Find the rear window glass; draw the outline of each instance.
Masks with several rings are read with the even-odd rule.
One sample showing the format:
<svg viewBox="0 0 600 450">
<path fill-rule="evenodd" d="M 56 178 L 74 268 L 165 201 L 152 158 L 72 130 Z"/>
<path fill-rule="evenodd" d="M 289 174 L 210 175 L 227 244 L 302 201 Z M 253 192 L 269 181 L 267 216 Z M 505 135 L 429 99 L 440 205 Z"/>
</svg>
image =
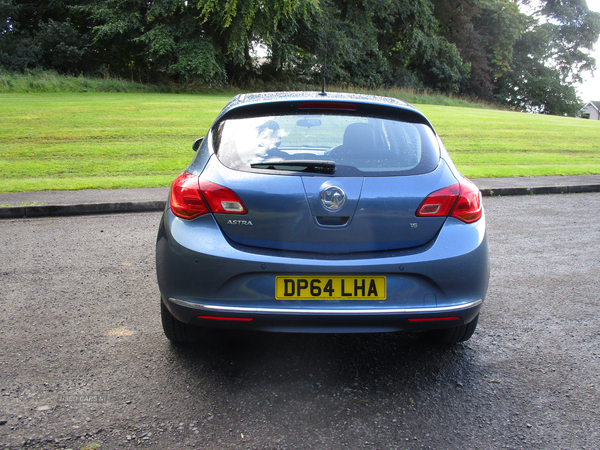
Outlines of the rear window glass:
<svg viewBox="0 0 600 450">
<path fill-rule="evenodd" d="M 439 152 L 433 131 L 427 125 L 380 118 L 325 114 L 321 115 L 289 115 L 226 119 L 215 125 L 212 137 L 214 151 L 221 162 L 228 167 L 237 170 L 264 172 L 266 170 L 297 172 L 307 168 L 300 163 L 321 161 L 336 163 L 330 174 L 336 176 L 386 176 L 398 174 L 406 175 L 426 173 L 435 169 L 439 161 Z"/>
</svg>

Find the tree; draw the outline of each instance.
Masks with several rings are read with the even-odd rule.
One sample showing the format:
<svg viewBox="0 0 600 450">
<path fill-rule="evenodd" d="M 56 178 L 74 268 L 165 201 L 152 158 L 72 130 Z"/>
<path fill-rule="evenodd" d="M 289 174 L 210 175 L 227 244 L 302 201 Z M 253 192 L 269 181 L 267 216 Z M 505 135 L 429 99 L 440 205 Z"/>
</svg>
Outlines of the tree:
<svg viewBox="0 0 600 450">
<path fill-rule="evenodd" d="M 508 0 L 433 0 L 435 7 L 435 16 L 440 22 L 440 32 L 450 42 L 455 44 L 463 61 L 471 65 L 471 72 L 469 77 L 462 80 L 460 87 L 460 93 L 490 101 L 494 100 L 496 82 L 497 78 L 510 71 L 513 46 L 523 30 L 520 12 L 515 2 Z"/>
<path fill-rule="evenodd" d="M 375 25 L 373 10 L 370 6 L 371 0 L 357 1 L 321 0 L 319 9 L 313 9 L 301 17 L 287 19 L 270 41 L 266 42 L 270 50 L 271 60 L 266 69 L 272 69 L 279 75 L 289 79 L 296 76 L 309 81 L 319 82 L 324 74 L 328 83 L 346 84 L 350 83 L 365 86 L 377 86 L 384 83 L 387 62 L 378 45 L 378 30 Z"/>
<path fill-rule="evenodd" d="M 65 71 L 79 72 L 85 65 L 85 60 L 89 38 L 86 27 L 86 19 L 73 12 L 72 8 L 74 1 L 64 0 L 54 0 L 49 2 L 30 0 L 0 0 L 0 17 L 4 18 L 0 31 L 0 65 L 12 70 L 22 70 L 42 67 Z"/>
<path fill-rule="evenodd" d="M 35 0 L 0 0 L 0 66 L 8 70 L 53 69 L 63 73 L 112 74 L 145 82 L 195 82 L 210 85 L 221 84 L 252 85 L 253 81 L 280 82 L 293 87 L 296 82 L 319 82 L 324 73 L 329 83 L 375 87 L 391 85 L 466 95 L 507 104 L 519 109 L 555 114 L 574 114 L 578 101 L 572 84 L 581 80 L 582 74 L 596 67 L 590 51 L 600 35 L 600 14 L 590 12 L 584 0 L 538 0 L 539 6 L 530 17 L 520 11 L 516 0 Z M 258 64 L 252 53 L 258 43 L 267 49 L 267 62 Z M 533 0 L 518 0 L 523 4 L 532 4 Z"/>
<path fill-rule="evenodd" d="M 545 0 L 532 16 L 524 19 L 525 31 L 514 46 L 511 70 L 498 79 L 498 100 L 522 110 L 561 115 L 575 115 L 580 103 L 575 90 L 574 83 L 581 80 L 581 73 L 595 69 L 595 59 L 589 54 L 600 34 L 600 14 L 588 10 L 585 0 Z"/>
<path fill-rule="evenodd" d="M 600 13 L 590 11 L 585 0 L 546 0 L 542 2 L 541 7 L 534 15 L 539 17 L 539 22 L 532 29 L 540 28 L 546 30 L 550 39 L 551 46 L 548 50 L 547 58 L 555 64 L 561 76 L 561 82 L 582 82 L 581 74 L 586 71 L 590 72 L 595 69 L 595 60 L 590 53 L 600 34 Z"/>
<path fill-rule="evenodd" d="M 470 64 L 463 61 L 455 44 L 448 42 L 447 38 L 439 34 L 439 23 L 435 17 L 433 4 L 428 0 L 411 1 L 407 0 L 391 1 L 389 9 L 382 18 L 383 22 L 381 29 L 386 32 L 380 40 L 383 44 L 383 48 L 395 71 L 394 82 L 401 85 L 412 79 L 412 84 L 420 84 L 424 87 L 432 90 L 450 93 L 458 93 L 461 82 L 470 75 Z"/>
<path fill-rule="evenodd" d="M 284 20 L 276 35 L 267 44 L 270 50 L 271 60 L 265 67 L 269 74 L 277 76 L 296 76 L 317 81 L 325 71 L 328 82 L 366 86 L 395 85 L 455 93 L 462 79 L 468 75 L 470 65 L 463 63 L 455 46 L 437 34 L 438 23 L 432 13 L 432 6 L 429 0 L 412 1 L 404 0 L 321 0 L 319 9 L 313 9 L 301 18 L 295 17 Z"/>
<path fill-rule="evenodd" d="M 579 104 L 574 87 L 568 83 L 562 83 L 559 69 L 545 65 L 544 56 L 548 54 L 550 45 L 550 36 L 545 28 L 529 29 L 514 46 L 514 56 L 511 66 L 512 70 L 499 79 L 499 90 L 498 97 L 502 102 L 522 111 L 561 115 L 574 115 L 579 108 Z"/>
<path fill-rule="evenodd" d="M 252 62 L 251 50 L 258 42 L 272 43 L 284 21 L 303 17 L 311 11 L 318 9 L 318 0 L 273 0 L 269 1 L 255 0 L 198 0 L 197 7 L 206 34 L 212 38 L 215 44 L 222 52 L 226 59 L 225 66 L 228 78 L 234 82 L 239 82 L 245 79 L 254 72 Z"/>
<path fill-rule="evenodd" d="M 183 0 L 162 0 L 151 2 L 143 0 L 108 0 L 103 2 L 90 4 L 87 8 L 96 24 L 93 30 L 93 46 L 115 73 L 137 75 L 142 79 L 161 80 L 165 81 L 169 79 L 197 82 L 208 84 L 222 84 L 228 80 L 224 68 L 224 60 L 219 49 L 207 33 L 198 17 L 200 10 L 193 5 Z"/>
</svg>

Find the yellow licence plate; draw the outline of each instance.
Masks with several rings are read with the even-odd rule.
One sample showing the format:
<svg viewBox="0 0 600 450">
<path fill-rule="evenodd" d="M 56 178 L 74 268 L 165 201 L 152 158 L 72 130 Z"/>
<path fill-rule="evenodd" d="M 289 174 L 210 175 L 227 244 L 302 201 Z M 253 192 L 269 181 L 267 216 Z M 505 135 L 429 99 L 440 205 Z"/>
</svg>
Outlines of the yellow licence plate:
<svg viewBox="0 0 600 450">
<path fill-rule="evenodd" d="M 326 277 L 276 276 L 275 297 L 278 300 L 386 300 L 386 276 L 364 277 L 344 277 L 340 276 Z"/>
</svg>

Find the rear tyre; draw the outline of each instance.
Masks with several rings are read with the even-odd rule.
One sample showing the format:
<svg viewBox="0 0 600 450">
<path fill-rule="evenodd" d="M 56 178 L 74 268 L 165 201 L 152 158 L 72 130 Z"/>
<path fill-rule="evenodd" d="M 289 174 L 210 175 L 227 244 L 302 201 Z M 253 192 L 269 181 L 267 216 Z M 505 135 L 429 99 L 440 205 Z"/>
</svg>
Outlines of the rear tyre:
<svg viewBox="0 0 600 450">
<path fill-rule="evenodd" d="M 479 313 L 472 321 L 467 324 L 451 328 L 427 331 L 425 334 L 427 340 L 431 342 L 442 344 L 454 344 L 466 341 L 471 338 L 477 326 L 479 315 Z"/>
<path fill-rule="evenodd" d="M 170 312 L 161 297 L 161 315 L 163 330 L 166 337 L 172 342 L 176 344 L 183 344 L 198 341 L 200 338 L 202 329 L 198 327 L 184 323 L 176 319 Z"/>
</svg>

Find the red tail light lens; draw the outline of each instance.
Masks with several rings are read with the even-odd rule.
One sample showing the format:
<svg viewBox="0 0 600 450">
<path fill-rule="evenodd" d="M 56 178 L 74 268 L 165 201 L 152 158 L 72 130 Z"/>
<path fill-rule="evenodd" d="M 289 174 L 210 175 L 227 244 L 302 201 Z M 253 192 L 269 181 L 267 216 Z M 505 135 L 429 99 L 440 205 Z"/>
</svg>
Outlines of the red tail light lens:
<svg viewBox="0 0 600 450">
<path fill-rule="evenodd" d="M 483 211 L 482 206 L 482 198 L 481 193 L 477 186 L 469 180 L 464 178 L 460 181 L 461 187 L 461 192 L 457 203 L 452 212 L 452 217 L 456 218 L 466 223 L 472 223 L 478 221 L 482 216 Z"/>
<path fill-rule="evenodd" d="M 476 185 L 464 177 L 460 182 L 442 189 L 434 192 L 427 197 L 417 209 L 416 216 L 421 217 L 445 217 L 450 216 L 460 220 L 466 223 L 473 223 L 480 219 L 482 215 L 482 201 L 481 194 Z"/>
<path fill-rule="evenodd" d="M 200 180 L 200 189 L 209 206 L 213 213 L 234 214 L 243 214 L 247 213 L 246 208 L 236 194 L 231 190 L 204 180 Z"/>
<path fill-rule="evenodd" d="M 198 176 L 184 172 L 176 178 L 172 184 L 171 189 L 170 203 L 171 211 L 177 216 L 184 219 L 190 220 L 210 212 L 209 208 L 200 193 L 198 181 Z"/>
<path fill-rule="evenodd" d="M 420 217 L 447 217 L 455 203 L 460 193 L 460 183 L 455 184 L 434 192 L 427 197 L 418 208 L 416 215 Z"/>
<path fill-rule="evenodd" d="M 209 213 L 238 214 L 245 214 L 247 210 L 239 198 L 233 191 L 205 180 L 199 180 L 198 176 L 185 172 L 176 178 L 172 185 L 171 189 L 170 206 L 173 213 L 177 216 L 184 219 L 190 220 Z"/>
</svg>

